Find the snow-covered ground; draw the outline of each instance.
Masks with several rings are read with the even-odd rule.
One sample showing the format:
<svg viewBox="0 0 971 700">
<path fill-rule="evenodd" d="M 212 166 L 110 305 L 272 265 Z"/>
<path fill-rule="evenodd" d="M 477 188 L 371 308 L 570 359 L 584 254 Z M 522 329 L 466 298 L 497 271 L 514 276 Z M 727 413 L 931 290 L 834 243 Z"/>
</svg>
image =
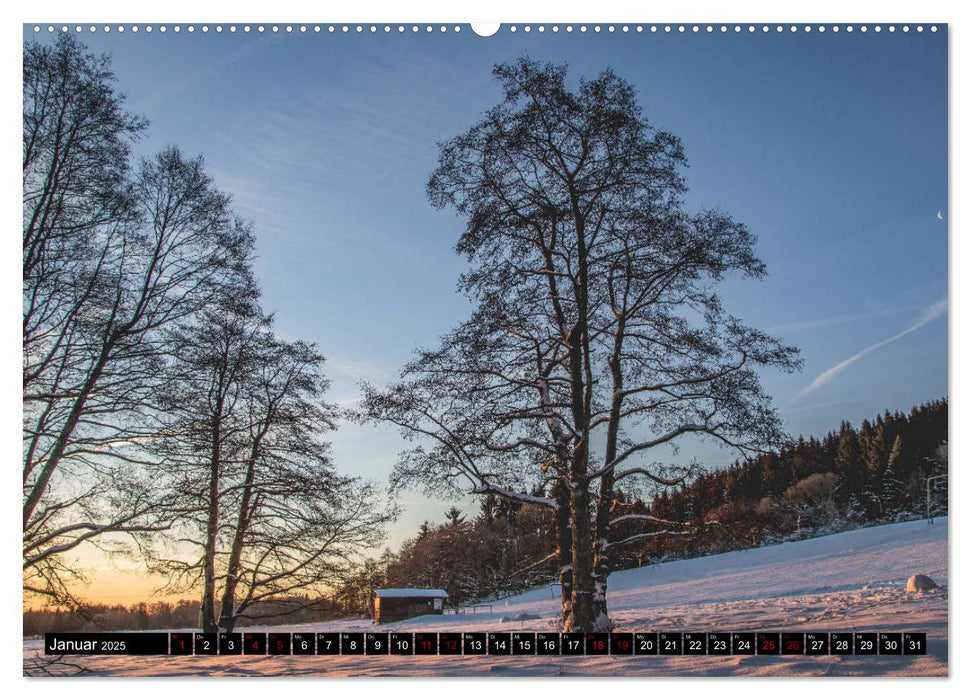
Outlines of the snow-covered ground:
<svg viewBox="0 0 971 700">
<path fill-rule="evenodd" d="M 609 578 L 608 605 L 618 631 L 911 631 L 928 633 L 927 656 L 724 657 L 686 656 L 634 657 L 397 657 L 309 656 L 72 657 L 96 675 L 153 676 L 281 675 L 320 676 L 435 676 L 504 675 L 566 676 L 579 675 L 624 676 L 686 675 L 695 676 L 942 676 L 948 673 L 948 582 L 947 518 L 940 518 L 932 526 L 922 521 L 869 528 L 813 539 L 618 572 Z M 355 619 L 303 625 L 247 628 L 262 631 L 549 631 L 559 629 L 558 593 L 546 587 L 493 603 L 493 608 L 472 614 L 427 616 L 375 627 L 369 620 Z M 916 572 L 929 575 L 943 588 L 929 593 L 906 593 L 905 580 Z M 41 639 L 24 639 L 24 662 L 43 651 Z M 523 613 L 537 617 L 528 621 L 508 621 Z"/>
</svg>

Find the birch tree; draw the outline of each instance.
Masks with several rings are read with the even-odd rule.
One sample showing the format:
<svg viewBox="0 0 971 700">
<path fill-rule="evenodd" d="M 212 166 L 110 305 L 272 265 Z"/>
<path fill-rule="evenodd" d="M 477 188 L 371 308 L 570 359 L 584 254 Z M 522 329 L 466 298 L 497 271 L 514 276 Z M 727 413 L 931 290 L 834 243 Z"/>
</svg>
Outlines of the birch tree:
<svg viewBox="0 0 971 700">
<path fill-rule="evenodd" d="M 759 371 L 769 367 L 791 372 L 797 367 L 796 351 L 727 313 L 715 287 L 729 273 L 756 279 L 767 272 L 753 250 L 757 239 L 745 226 L 719 210 L 687 211 L 683 148 L 676 136 L 653 127 L 643 116 L 633 87 L 608 70 L 569 89 L 566 67 L 522 60 L 494 68 L 505 98 L 464 134 L 440 144 L 439 163 L 427 186 L 434 207 L 455 209 L 467 222 L 455 248 L 471 263 L 459 285 L 475 306 L 470 318 L 444 336 L 438 348 L 419 352 L 393 387 L 365 387 L 364 416 L 398 425 L 415 446 L 401 454 L 392 480 L 396 487 L 419 483 L 439 492 L 489 494 L 550 509 L 556 514 L 564 631 L 603 631 L 611 629 L 606 597 L 612 547 L 639 539 L 692 530 L 701 524 L 662 521 L 646 515 L 615 516 L 615 490 L 636 481 L 665 485 L 679 484 L 689 466 L 673 457 L 675 449 L 705 438 L 742 452 L 758 451 L 781 441 L 781 423 L 759 381 Z M 646 530 L 618 541 L 612 534 L 615 526 L 638 519 Z"/>
</svg>

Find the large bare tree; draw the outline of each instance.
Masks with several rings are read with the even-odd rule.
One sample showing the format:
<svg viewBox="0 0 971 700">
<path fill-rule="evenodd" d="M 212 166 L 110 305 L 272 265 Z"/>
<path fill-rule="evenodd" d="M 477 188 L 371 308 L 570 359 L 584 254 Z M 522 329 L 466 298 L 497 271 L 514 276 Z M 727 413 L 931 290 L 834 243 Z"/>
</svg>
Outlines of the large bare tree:
<svg viewBox="0 0 971 700">
<path fill-rule="evenodd" d="M 494 68 L 505 98 L 463 135 L 441 144 L 439 163 L 427 187 L 434 207 L 453 207 L 467 222 L 456 249 L 472 263 L 460 286 L 476 306 L 471 318 L 446 335 L 437 349 L 420 352 L 394 387 L 366 387 L 364 413 L 372 419 L 392 422 L 418 444 L 401 455 L 393 478 L 396 487 L 417 482 L 431 489 L 489 494 L 549 508 L 556 513 L 564 630 L 599 631 L 611 629 L 606 596 L 611 550 L 619 544 L 668 532 L 685 532 L 698 524 L 669 523 L 645 516 L 616 516 L 614 502 L 619 485 L 640 482 L 676 484 L 686 471 L 672 453 L 700 437 L 746 452 L 763 449 L 782 440 L 780 421 L 760 384 L 758 372 L 767 366 L 789 371 L 797 366 L 796 351 L 729 315 L 714 287 L 729 273 L 759 278 L 766 269 L 754 253 L 755 237 L 742 225 L 718 210 L 689 212 L 684 205 L 683 152 L 677 137 L 652 127 L 642 115 L 633 87 L 608 70 L 569 89 L 566 67 L 523 60 Z M 620 540 L 611 535 L 616 525 L 637 518 L 652 528 Z"/>
<path fill-rule="evenodd" d="M 145 122 L 125 112 L 106 58 L 88 55 L 74 38 L 64 37 L 51 46 L 28 44 L 24 51 L 23 198 L 23 542 L 25 590 L 62 602 L 72 601 L 67 582 L 78 575 L 66 555 L 83 543 L 105 542 L 104 535 L 160 529 L 147 456 L 142 447 L 156 435 L 153 398 L 167 351 L 163 330 L 198 312 L 227 280 L 247 274 L 253 234 L 231 213 L 228 197 L 215 189 L 200 159 L 188 159 L 173 147 L 143 162 L 134 172 L 129 167 L 131 144 Z"/>
</svg>

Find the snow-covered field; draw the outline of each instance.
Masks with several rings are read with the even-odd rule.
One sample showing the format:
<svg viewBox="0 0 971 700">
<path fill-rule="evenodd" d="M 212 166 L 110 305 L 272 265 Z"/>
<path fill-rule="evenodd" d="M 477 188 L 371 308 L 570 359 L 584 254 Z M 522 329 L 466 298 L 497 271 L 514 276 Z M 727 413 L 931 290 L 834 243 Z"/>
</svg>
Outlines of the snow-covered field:
<svg viewBox="0 0 971 700">
<path fill-rule="evenodd" d="M 686 656 L 634 657 L 380 657 L 318 656 L 72 657 L 96 676 L 154 676 L 285 675 L 292 676 L 565 676 L 586 675 L 609 676 L 945 676 L 948 672 L 947 518 L 940 518 L 932 526 L 922 521 L 870 528 L 813 539 L 618 572 L 609 578 L 608 605 L 618 631 L 911 631 L 928 633 L 927 656 L 723 657 Z M 461 615 L 427 616 L 380 626 L 380 631 L 555 631 L 558 627 L 558 593 L 543 587 L 493 604 L 493 610 Z M 247 628 L 262 631 L 374 631 L 370 620 L 355 619 L 303 625 Z M 905 579 L 916 573 L 927 574 L 943 587 L 938 591 L 918 594 L 904 592 Z M 24 639 L 24 660 L 43 652 L 42 639 Z M 526 621 L 508 621 L 523 613 L 539 618 Z"/>
</svg>

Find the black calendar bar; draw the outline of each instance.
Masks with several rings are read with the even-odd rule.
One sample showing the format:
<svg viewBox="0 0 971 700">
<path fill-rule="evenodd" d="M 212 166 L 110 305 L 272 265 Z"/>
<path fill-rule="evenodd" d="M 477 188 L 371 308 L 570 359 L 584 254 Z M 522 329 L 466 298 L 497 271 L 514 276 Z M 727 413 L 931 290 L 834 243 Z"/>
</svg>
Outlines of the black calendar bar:
<svg viewBox="0 0 971 700">
<path fill-rule="evenodd" d="M 611 655 L 615 656 L 726 655 L 865 655 L 880 656 L 925 655 L 927 651 L 926 633 L 908 632 L 689 632 L 652 631 L 601 633 L 507 632 L 460 633 L 394 632 L 288 633 L 284 632 L 206 633 L 193 632 L 153 633 L 49 633 L 45 635 L 45 654 L 52 655 L 363 655 L 369 656 L 462 655 L 519 656 L 524 655 Z"/>
<path fill-rule="evenodd" d="M 169 655 L 169 633 L 45 633 L 45 655 Z M 184 635 L 189 641 L 189 648 L 191 653 L 191 634 Z"/>
</svg>

